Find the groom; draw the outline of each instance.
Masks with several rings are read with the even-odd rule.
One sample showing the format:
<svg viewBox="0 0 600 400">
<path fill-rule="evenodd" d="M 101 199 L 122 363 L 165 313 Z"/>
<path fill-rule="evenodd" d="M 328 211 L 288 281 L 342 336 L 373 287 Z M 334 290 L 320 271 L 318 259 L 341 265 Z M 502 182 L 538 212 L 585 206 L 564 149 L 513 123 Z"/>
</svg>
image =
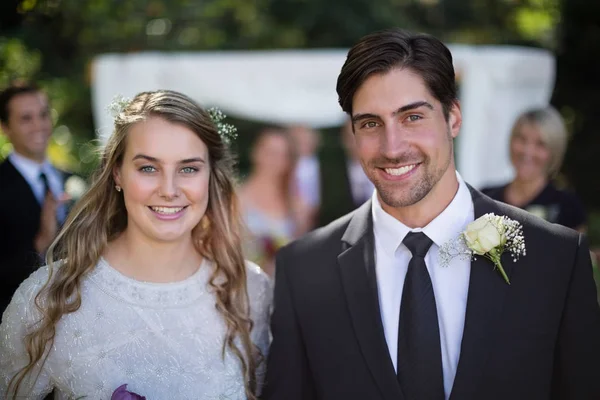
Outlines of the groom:
<svg viewBox="0 0 600 400">
<path fill-rule="evenodd" d="M 277 261 L 272 337 L 264 400 L 514 400 L 557 399 L 600 400 L 600 315 L 586 240 L 574 231 L 548 223 L 515 208 L 494 201 L 470 187 L 455 171 L 453 141 L 461 127 L 461 115 L 451 54 L 441 42 L 431 36 L 390 29 L 364 37 L 350 51 L 338 79 L 337 88 L 340 104 L 352 119 L 357 151 L 364 170 L 377 189 L 371 200 L 357 210 L 279 251 Z M 456 240 L 469 223 L 489 212 L 521 223 L 527 254 L 514 262 L 508 252 L 501 257 L 510 285 L 484 256 L 471 260 L 454 256 L 445 266 L 438 254 L 442 245 Z"/>
</svg>

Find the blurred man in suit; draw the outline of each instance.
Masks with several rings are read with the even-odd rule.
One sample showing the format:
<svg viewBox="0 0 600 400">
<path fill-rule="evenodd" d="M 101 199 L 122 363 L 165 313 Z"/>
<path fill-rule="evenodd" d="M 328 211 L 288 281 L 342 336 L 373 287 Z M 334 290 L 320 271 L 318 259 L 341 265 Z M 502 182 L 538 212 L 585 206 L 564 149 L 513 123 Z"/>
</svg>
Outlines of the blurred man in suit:
<svg viewBox="0 0 600 400">
<path fill-rule="evenodd" d="M 0 314 L 4 311 L 17 287 L 43 260 L 43 255 L 55 237 L 60 225 L 64 221 L 66 214 L 64 189 L 65 173 L 52 166 L 47 159 L 47 149 L 52 130 L 52 123 L 48 98 L 38 87 L 32 84 L 13 84 L 0 93 L 0 125 L 13 147 L 13 152 L 0 165 L 0 245 Z"/>
</svg>

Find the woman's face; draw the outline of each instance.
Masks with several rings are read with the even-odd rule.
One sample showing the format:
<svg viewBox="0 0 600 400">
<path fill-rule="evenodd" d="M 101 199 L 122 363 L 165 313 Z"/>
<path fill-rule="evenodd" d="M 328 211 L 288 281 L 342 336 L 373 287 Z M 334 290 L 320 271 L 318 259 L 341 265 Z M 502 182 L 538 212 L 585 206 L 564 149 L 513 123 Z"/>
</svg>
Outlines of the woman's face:
<svg viewBox="0 0 600 400">
<path fill-rule="evenodd" d="M 511 140 L 510 147 L 510 157 L 518 179 L 524 181 L 529 181 L 547 177 L 549 165 L 551 160 L 551 152 L 544 140 L 540 131 L 536 125 L 531 123 L 526 122 L 521 124 Z"/>
<path fill-rule="evenodd" d="M 166 242 L 189 240 L 193 229 L 197 226 L 204 215 L 208 206 L 210 169 L 208 150 L 203 141 L 191 129 L 179 124 L 174 124 L 158 117 L 152 117 L 145 121 L 135 124 L 128 132 L 126 149 L 121 166 L 115 169 L 115 181 L 121 187 L 128 216 L 127 230 L 138 237 L 153 241 Z"/>
<path fill-rule="evenodd" d="M 292 150 L 290 147 L 290 141 L 282 135 L 278 134 L 274 134 L 267 133 L 260 138 L 254 149 L 253 156 L 254 167 L 256 170 L 276 176 L 281 176 L 289 172 L 292 166 Z"/>
</svg>

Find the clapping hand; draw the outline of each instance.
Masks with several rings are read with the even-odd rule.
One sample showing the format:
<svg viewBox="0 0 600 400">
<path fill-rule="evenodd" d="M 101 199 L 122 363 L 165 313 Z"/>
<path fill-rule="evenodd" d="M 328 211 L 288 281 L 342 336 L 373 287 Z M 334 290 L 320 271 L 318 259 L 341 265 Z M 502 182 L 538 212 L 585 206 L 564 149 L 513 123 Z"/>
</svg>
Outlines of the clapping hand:
<svg viewBox="0 0 600 400">
<path fill-rule="evenodd" d="M 40 226 L 34 242 L 35 248 L 38 253 L 44 253 L 48 248 L 58 233 L 58 224 L 56 216 L 57 210 L 60 205 L 70 200 L 70 196 L 64 193 L 58 198 L 54 197 L 54 195 L 48 190 L 43 204 L 40 217 Z"/>
</svg>

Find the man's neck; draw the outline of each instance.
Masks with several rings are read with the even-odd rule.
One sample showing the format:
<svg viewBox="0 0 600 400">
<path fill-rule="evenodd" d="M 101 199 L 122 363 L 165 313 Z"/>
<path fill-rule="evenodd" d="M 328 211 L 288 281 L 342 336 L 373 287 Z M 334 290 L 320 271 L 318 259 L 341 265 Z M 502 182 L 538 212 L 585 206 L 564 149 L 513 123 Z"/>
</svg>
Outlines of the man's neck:
<svg viewBox="0 0 600 400">
<path fill-rule="evenodd" d="M 39 165 L 43 165 L 47 160 L 46 156 L 45 155 L 37 157 L 35 157 L 23 154 L 23 153 L 16 150 L 13 150 L 13 155 L 23 161 L 34 163 Z"/>
</svg>

